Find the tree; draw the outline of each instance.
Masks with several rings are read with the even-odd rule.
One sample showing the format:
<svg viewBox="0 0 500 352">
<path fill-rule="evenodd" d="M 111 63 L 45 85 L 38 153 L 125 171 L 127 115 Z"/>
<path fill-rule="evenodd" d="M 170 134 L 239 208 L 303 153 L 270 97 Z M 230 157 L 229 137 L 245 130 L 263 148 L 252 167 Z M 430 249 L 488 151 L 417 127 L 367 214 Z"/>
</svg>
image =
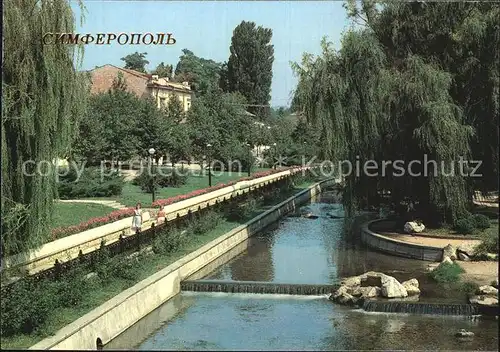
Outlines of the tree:
<svg viewBox="0 0 500 352">
<path fill-rule="evenodd" d="M 228 92 L 240 92 L 250 105 L 268 105 L 270 98 L 272 75 L 272 67 L 274 59 L 274 46 L 270 44 L 272 37 L 272 30 L 267 28 L 259 27 L 253 22 L 242 21 L 234 30 L 231 42 L 230 51 L 230 56 L 227 65 L 227 70 Z M 249 107 L 249 111 L 261 117 L 267 116 L 269 110 L 261 107 Z"/>
<path fill-rule="evenodd" d="M 130 54 L 120 59 L 125 62 L 125 64 L 124 68 L 146 73 L 146 69 L 145 66 L 149 64 L 149 62 L 146 58 L 147 53 L 145 52 L 143 53 L 135 52 L 132 54 Z"/>
<path fill-rule="evenodd" d="M 158 109 L 153 98 L 142 99 L 127 91 L 123 78 L 119 74 L 113 84 L 112 88 L 107 92 L 91 96 L 88 112 L 82 122 L 80 134 L 75 146 L 75 157 L 83 159 L 89 164 L 99 164 L 102 160 L 125 161 L 139 155 L 147 156 L 147 150 L 152 147 L 156 149 L 158 156 L 164 155 L 169 149 L 169 123 L 164 112 Z"/>
<path fill-rule="evenodd" d="M 73 33 L 75 28 L 73 15 L 69 1 L 63 0 L 54 1 L 42 0 L 36 2 L 20 1 L 4 2 L 3 33 L 2 119 L 1 151 L 2 155 L 1 240 L 2 256 L 34 248 L 49 238 L 54 196 L 56 192 L 54 159 L 67 156 L 78 126 L 79 118 L 84 112 L 88 90 L 87 81 L 84 75 L 78 73 L 74 66 L 75 54 L 82 53 L 80 46 L 57 45 L 43 45 L 41 38 L 46 33 Z M 41 167 L 43 174 L 36 171 L 37 165 Z"/>
<path fill-rule="evenodd" d="M 191 144 L 188 126 L 184 122 L 186 115 L 184 112 L 182 104 L 176 95 L 171 95 L 169 99 L 167 106 L 165 109 L 165 120 L 168 126 L 168 155 L 169 153 L 171 163 L 174 164 L 177 162 L 187 160 L 191 149 Z"/>
<path fill-rule="evenodd" d="M 247 160 L 246 143 L 252 143 L 249 139 L 253 130 L 255 127 L 250 119 L 245 115 L 245 110 L 241 107 L 245 104 L 245 100 L 240 94 L 234 93 L 224 93 L 219 90 L 210 90 L 206 95 L 194 98 L 192 106 L 187 115 L 187 124 L 191 135 L 193 155 L 201 161 L 207 154 L 207 144 L 211 144 L 210 152 L 212 158 L 219 160 L 227 166 L 230 160 Z"/>
<path fill-rule="evenodd" d="M 209 90 L 214 89 L 219 85 L 219 75 L 221 67 L 221 64 L 211 60 L 198 57 L 191 51 L 187 49 L 183 49 L 178 63 L 176 67 L 174 80 L 177 82 L 181 82 L 186 81 L 190 83 L 191 89 L 197 93 L 197 95 L 201 95 L 206 94 Z"/>
<path fill-rule="evenodd" d="M 162 61 L 155 69 L 152 73 L 152 74 L 157 75 L 161 78 L 165 78 L 172 79 L 173 73 L 173 66 L 171 65 L 165 65 Z"/>
<path fill-rule="evenodd" d="M 305 56 L 302 65 L 293 65 L 299 77 L 298 89 L 295 94 L 295 103 L 322 132 L 320 141 L 324 154 L 336 161 L 349 160 L 354 166 L 356 161 L 375 160 L 380 166 L 384 160 L 402 160 L 406 166 L 413 160 L 424 160 L 424 155 L 440 164 L 457 164 L 461 157 L 467 157 L 472 130 L 466 123 L 462 109 L 454 103 L 450 92 L 452 84 L 451 75 L 434 62 L 408 52 L 404 57 L 395 57 L 380 40 L 370 27 L 350 30 L 342 37 L 342 48 L 335 52 L 326 40 L 322 41 L 323 52 L 320 57 Z M 428 176 L 423 173 L 424 165 L 412 168 L 413 173 L 422 173 L 418 178 L 406 172 L 398 178 L 389 170 L 386 175 L 379 172 L 374 178 L 362 172 L 359 177 L 352 173 L 346 179 L 347 184 L 343 199 L 347 212 L 352 215 L 356 209 L 367 205 L 376 198 L 378 190 L 390 190 L 394 203 L 399 204 L 405 197 L 420 203 L 424 220 L 435 223 L 441 221 L 456 222 L 464 211 L 467 203 L 464 178 L 458 172 L 451 176 L 446 176 L 439 170 L 428 170 Z M 378 17 L 372 12 L 366 11 L 368 20 Z"/>
</svg>

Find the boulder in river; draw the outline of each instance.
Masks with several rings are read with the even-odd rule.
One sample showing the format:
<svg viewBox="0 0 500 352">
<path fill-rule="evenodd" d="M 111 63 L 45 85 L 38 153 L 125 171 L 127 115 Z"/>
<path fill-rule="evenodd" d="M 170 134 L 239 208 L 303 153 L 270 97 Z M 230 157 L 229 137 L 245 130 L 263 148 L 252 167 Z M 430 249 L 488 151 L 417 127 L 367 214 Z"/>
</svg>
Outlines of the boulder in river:
<svg viewBox="0 0 500 352">
<path fill-rule="evenodd" d="M 411 295 L 416 296 L 420 293 L 418 280 L 414 279 L 406 281 L 404 285 L 400 283 L 394 277 L 381 273 L 372 271 L 361 275 L 346 278 L 341 281 L 341 287 L 331 295 L 330 299 L 339 303 L 344 302 L 353 303 L 358 303 L 368 299 L 377 297 L 394 298 L 405 298 Z"/>
<path fill-rule="evenodd" d="M 462 252 L 458 252 L 458 259 L 462 261 L 470 261 L 470 259 L 468 255 Z"/>
<path fill-rule="evenodd" d="M 483 285 L 485 286 L 480 286 L 477 293 L 481 295 L 498 296 L 498 289 L 492 286 L 488 285 Z"/>
<path fill-rule="evenodd" d="M 498 299 L 499 298 L 490 296 L 484 295 L 477 295 L 469 298 L 469 303 L 474 304 L 476 304 L 484 306 L 498 306 Z"/>
<path fill-rule="evenodd" d="M 457 337 L 473 337 L 474 335 L 474 333 L 470 331 L 464 330 L 466 329 L 461 329 L 454 335 Z"/>
<path fill-rule="evenodd" d="M 424 231 L 425 227 L 422 223 L 412 222 L 406 222 L 404 226 L 404 231 L 407 233 L 420 233 Z"/>
<path fill-rule="evenodd" d="M 446 256 L 447 257 L 443 257 L 442 263 L 451 264 L 453 264 L 452 258 L 451 260 L 450 257 Z M 438 264 L 437 266 L 439 266 Z"/>
<path fill-rule="evenodd" d="M 390 298 L 403 298 L 408 296 L 408 293 L 404 286 L 400 283 L 394 278 L 390 277 L 392 278 L 387 280 L 382 284 L 381 290 L 381 294 L 383 297 Z"/>
<path fill-rule="evenodd" d="M 457 258 L 457 249 L 453 245 L 449 244 L 443 248 L 443 255 L 442 257 L 444 261 L 444 258 L 448 257 L 452 260 L 456 260 Z"/>
</svg>

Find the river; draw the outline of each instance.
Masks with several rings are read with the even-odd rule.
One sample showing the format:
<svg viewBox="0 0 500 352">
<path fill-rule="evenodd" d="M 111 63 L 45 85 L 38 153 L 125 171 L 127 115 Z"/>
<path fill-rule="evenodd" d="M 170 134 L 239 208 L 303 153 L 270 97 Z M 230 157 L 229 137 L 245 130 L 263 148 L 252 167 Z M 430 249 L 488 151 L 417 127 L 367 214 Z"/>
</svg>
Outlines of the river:
<svg viewBox="0 0 500 352">
<path fill-rule="evenodd" d="M 498 350 L 498 322 L 493 320 L 472 320 L 462 317 L 369 313 L 336 305 L 323 296 L 301 296 L 183 292 L 163 305 L 108 344 L 106 348 L 133 348 L 143 350 L 293 350 L 385 349 Z M 343 277 L 357 275 L 370 270 L 381 271 L 402 280 L 414 277 L 420 279 L 422 290 L 421 301 L 462 302 L 463 297 L 439 292 L 427 278 L 425 272 L 425 262 L 380 254 L 345 240 L 343 233 L 344 219 L 332 219 L 328 214 L 342 216 L 342 207 L 327 193 L 303 207 L 302 211 L 309 211 L 318 216 L 315 220 L 291 216 L 282 219 L 273 227 L 250 239 L 239 255 L 202 278 L 206 279 L 287 283 L 329 284 L 337 282 Z M 453 335 L 461 328 L 475 332 L 475 337 L 468 341 L 459 340 Z"/>
</svg>

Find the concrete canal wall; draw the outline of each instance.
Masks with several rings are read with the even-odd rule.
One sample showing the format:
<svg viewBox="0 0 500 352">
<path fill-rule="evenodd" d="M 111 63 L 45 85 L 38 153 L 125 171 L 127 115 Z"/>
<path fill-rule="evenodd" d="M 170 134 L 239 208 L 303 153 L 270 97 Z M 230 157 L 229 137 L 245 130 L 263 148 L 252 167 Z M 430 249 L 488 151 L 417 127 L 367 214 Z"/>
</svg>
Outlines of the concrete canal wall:
<svg viewBox="0 0 500 352">
<path fill-rule="evenodd" d="M 233 248 L 280 218 L 311 198 L 321 193 L 322 188 L 335 184 L 335 179 L 323 181 L 315 184 L 303 191 L 268 210 L 245 224 L 240 226 L 200 248 L 116 296 L 102 305 L 57 332 L 55 336 L 43 340 L 29 349 L 64 349 L 68 350 L 95 349 L 97 341 L 106 344 L 144 317 L 180 292 L 180 282 L 189 277 Z"/>
</svg>

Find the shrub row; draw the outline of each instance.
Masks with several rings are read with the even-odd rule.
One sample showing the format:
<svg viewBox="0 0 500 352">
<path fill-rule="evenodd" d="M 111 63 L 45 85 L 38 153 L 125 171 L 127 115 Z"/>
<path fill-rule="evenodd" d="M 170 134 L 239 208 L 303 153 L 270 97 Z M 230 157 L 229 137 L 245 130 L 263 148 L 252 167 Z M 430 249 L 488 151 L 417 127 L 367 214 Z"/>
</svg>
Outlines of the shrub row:
<svg viewBox="0 0 500 352">
<path fill-rule="evenodd" d="M 117 170 L 112 171 L 108 170 L 104 173 L 102 173 L 100 168 L 93 167 L 85 168 L 79 178 L 75 167 L 71 167 L 69 168 L 61 168 L 59 171 L 59 181 L 57 185 L 58 195 L 60 199 L 75 199 L 87 197 L 107 197 L 121 195 L 124 184 L 124 179 Z"/>
</svg>

